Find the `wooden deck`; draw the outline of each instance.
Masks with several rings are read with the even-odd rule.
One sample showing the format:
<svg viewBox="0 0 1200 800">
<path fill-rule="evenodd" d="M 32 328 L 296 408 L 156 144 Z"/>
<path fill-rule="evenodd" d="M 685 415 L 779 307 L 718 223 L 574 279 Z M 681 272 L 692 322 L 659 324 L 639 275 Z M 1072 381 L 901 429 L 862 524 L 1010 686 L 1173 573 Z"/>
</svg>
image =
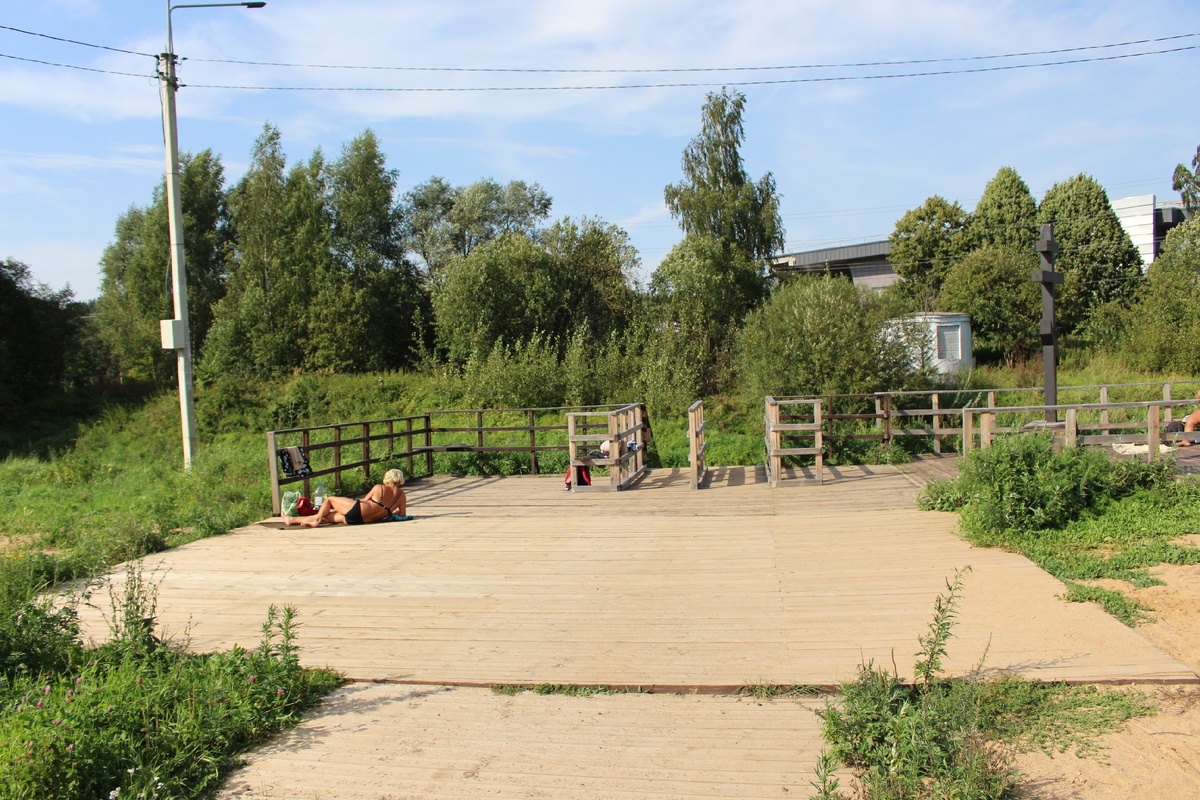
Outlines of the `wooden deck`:
<svg viewBox="0 0 1200 800">
<path fill-rule="evenodd" d="M 262 523 L 147 558 L 146 569 L 163 569 L 158 614 L 168 631 L 189 633 L 194 649 L 255 645 L 268 604 L 293 604 L 300 610 L 302 658 L 308 664 L 332 666 L 354 679 L 473 686 L 507 683 L 572 683 L 720 692 L 759 682 L 831 686 L 852 676 L 862 661 L 894 662 L 907 675 L 936 597 L 955 570 L 970 565 L 948 667 L 965 672 L 986 654 L 987 669 L 1069 681 L 1194 681 L 1195 674 L 1093 605 L 1063 602 L 1061 584 L 1020 556 L 971 547 L 953 535 L 957 517 L 915 509 L 916 476 L 896 467 L 837 469 L 824 486 L 796 480 L 772 490 L 755 468 L 716 468 L 711 489 L 690 491 L 684 471 L 655 470 L 634 491 L 568 494 L 557 477 L 434 479 L 410 489 L 411 522 L 309 530 Z"/>
<path fill-rule="evenodd" d="M 953 472 L 948 458 L 893 468 L 837 469 L 824 486 L 798 479 L 771 490 L 761 470 L 717 468 L 711 489 L 690 491 L 686 472 L 654 471 L 635 491 L 567 494 L 559 478 L 443 479 L 421 482 L 409 491 L 414 522 L 310 530 L 258 524 L 146 559 L 148 569 L 160 568 L 159 618 L 176 632 L 190 627 L 193 648 L 254 646 L 268 603 L 297 605 L 304 661 L 334 666 L 357 679 L 294 729 L 254 753 L 226 785 L 219 799 L 357 800 L 507 798 L 560 800 L 807 797 L 821 743 L 817 699 L 763 701 L 729 694 L 749 683 L 830 684 L 849 678 L 864 659 L 896 665 L 907 676 L 936 596 L 956 569 L 969 565 L 956 639 L 950 645 L 950 668 L 965 671 L 988 649 L 986 667 L 1039 677 L 1085 681 L 1196 681 L 1195 674 L 1093 606 L 1063 602 L 1062 585 L 1019 556 L 969 547 L 954 535 L 955 516 L 916 511 L 913 494 L 924 478 Z M 485 686 L 501 683 L 636 685 L 655 692 L 587 697 L 496 694 Z"/>
</svg>

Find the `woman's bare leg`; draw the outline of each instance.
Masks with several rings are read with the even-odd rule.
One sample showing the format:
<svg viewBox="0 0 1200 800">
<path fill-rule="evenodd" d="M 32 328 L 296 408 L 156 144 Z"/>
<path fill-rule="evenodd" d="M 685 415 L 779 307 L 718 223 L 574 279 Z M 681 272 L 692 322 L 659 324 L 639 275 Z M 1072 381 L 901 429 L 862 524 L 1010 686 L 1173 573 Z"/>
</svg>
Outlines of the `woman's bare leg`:
<svg viewBox="0 0 1200 800">
<path fill-rule="evenodd" d="M 311 517 L 301 518 L 298 524 L 308 527 L 316 527 L 326 521 L 340 524 L 345 522 L 345 515 L 354 505 L 355 501 L 349 498 L 334 496 L 326 498 L 316 514 Z"/>
</svg>

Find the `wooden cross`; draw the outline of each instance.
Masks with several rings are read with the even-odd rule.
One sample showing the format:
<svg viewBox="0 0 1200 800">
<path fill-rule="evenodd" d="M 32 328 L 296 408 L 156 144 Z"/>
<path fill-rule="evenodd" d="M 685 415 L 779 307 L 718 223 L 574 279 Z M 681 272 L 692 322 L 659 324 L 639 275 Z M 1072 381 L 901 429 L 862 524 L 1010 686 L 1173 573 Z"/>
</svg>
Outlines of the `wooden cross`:
<svg viewBox="0 0 1200 800">
<path fill-rule="evenodd" d="M 1058 358 L 1057 351 L 1057 334 L 1055 320 L 1055 284 L 1063 283 L 1063 273 L 1053 271 L 1054 257 L 1060 248 L 1053 238 L 1052 224 L 1042 224 L 1036 247 L 1040 257 L 1040 268 L 1033 271 L 1031 280 L 1042 285 L 1042 314 L 1040 336 L 1043 351 L 1044 373 L 1044 404 L 1048 406 L 1057 405 L 1057 392 L 1056 371 Z M 1047 422 L 1057 422 L 1057 411 L 1049 408 L 1045 413 Z"/>
</svg>

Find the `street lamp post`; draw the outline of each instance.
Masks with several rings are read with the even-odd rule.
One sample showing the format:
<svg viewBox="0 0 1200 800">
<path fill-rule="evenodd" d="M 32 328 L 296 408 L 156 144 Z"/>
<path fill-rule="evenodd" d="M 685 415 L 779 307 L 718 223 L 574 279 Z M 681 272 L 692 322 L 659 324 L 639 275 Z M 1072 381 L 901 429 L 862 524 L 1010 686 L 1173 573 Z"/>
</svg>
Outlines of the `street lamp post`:
<svg viewBox="0 0 1200 800">
<path fill-rule="evenodd" d="M 175 96 L 178 85 L 175 70 L 171 13 L 181 8 L 235 7 L 258 8 L 265 6 L 264 2 L 204 3 L 171 5 L 167 0 L 167 51 L 159 55 L 159 71 L 166 155 L 166 186 L 169 224 L 171 272 L 174 318 L 161 321 L 162 348 L 176 350 L 183 442 L 184 469 L 190 470 L 197 443 L 186 275 L 184 251 L 181 190 Z"/>
</svg>

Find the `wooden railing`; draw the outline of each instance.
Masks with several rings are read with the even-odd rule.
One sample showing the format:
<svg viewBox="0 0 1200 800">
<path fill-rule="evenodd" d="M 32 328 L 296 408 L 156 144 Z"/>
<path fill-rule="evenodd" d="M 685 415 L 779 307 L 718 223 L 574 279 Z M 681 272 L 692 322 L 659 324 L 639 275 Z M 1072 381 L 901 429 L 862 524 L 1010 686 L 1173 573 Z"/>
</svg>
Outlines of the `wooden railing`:
<svg viewBox="0 0 1200 800">
<path fill-rule="evenodd" d="M 475 453 L 482 472 L 486 453 L 528 453 L 530 474 L 540 473 L 539 454 L 550 451 L 565 452 L 569 449 L 566 439 L 567 424 L 547 419 L 568 412 L 599 410 L 601 414 L 623 406 L 608 405 L 509 409 L 435 410 L 411 416 L 267 431 L 267 441 L 273 513 L 280 513 L 283 485 L 302 483 L 304 495 L 311 497 L 311 482 L 323 476 L 332 476 L 333 491 L 339 490 L 345 473 L 360 469 L 365 479 L 369 480 L 372 466 L 383 462 L 402 467 L 411 478 L 434 475 L 435 455 L 439 453 L 462 452 Z M 311 472 L 304 476 L 281 475 L 278 451 L 297 446 L 307 459 Z M 514 435 L 528 433 L 528 444 L 511 444 Z"/>
<path fill-rule="evenodd" d="M 963 428 L 962 449 L 965 454 L 975 447 L 988 448 L 997 434 L 1044 430 L 1062 438 L 1064 446 L 1069 447 L 1121 444 L 1146 444 L 1148 462 L 1158 457 L 1161 443 L 1167 442 L 1200 442 L 1200 431 L 1166 433 L 1161 428 L 1174 407 L 1195 404 L 1196 400 L 1152 400 L 1137 402 L 1058 405 L 1052 406 L 1011 406 L 963 410 Z M 1058 422 L 1030 419 L 1047 412 L 1064 417 Z M 1122 418 L 1114 420 L 1113 411 Z"/>
<path fill-rule="evenodd" d="M 593 410 L 567 413 L 567 438 L 569 450 L 569 462 L 568 483 L 572 491 L 590 490 L 615 491 L 627 488 L 642 477 L 647 470 L 645 459 L 645 448 L 650 438 L 650 427 L 644 404 L 631 404 L 607 411 Z M 579 467 L 606 467 L 609 471 L 609 483 L 603 484 L 593 475 L 591 486 L 577 483 Z M 607 441 L 607 455 L 595 456 L 590 454 Z"/>
<path fill-rule="evenodd" d="M 707 472 L 705 425 L 703 401 L 701 399 L 688 408 L 689 436 L 689 469 L 690 485 L 692 489 L 699 489 L 703 487 Z"/>
<path fill-rule="evenodd" d="M 815 470 L 819 483 L 823 483 L 823 455 L 822 400 L 810 398 L 775 398 L 768 395 L 765 399 L 765 445 L 767 460 L 767 477 L 771 486 L 777 486 L 783 476 L 783 458 L 789 456 L 815 456 Z M 780 409 L 789 409 L 804 405 L 811 409 L 807 414 L 785 413 Z M 811 445 L 785 447 L 785 438 L 789 440 L 787 444 L 794 444 L 797 438 L 813 441 Z"/>
<path fill-rule="evenodd" d="M 898 437 L 931 437 L 933 452 L 942 453 L 945 436 L 963 436 L 964 412 L 997 407 L 998 397 L 1009 398 L 1023 394 L 1042 395 L 1042 387 L 966 389 L 944 389 L 813 396 L 809 399 L 824 399 L 824 434 L 827 441 L 866 439 L 886 444 Z M 1196 403 L 1196 400 L 1175 400 L 1180 396 L 1193 397 L 1200 381 L 1191 381 L 1059 386 L 1059 401 L 1079 397 L 1078 403 L 1062 403 L 1063 408 L 1073 405 L 1077 407 L 1095 406 L 1101 424 L 1113 429 L 1110 416 L 1124 402 L 1151 402 L 1161 395 L 1162 425 L 1172 421 L 1174 407 Z M 1008 403 L 1004 408 L 1051 409 L 1033 403 L 1022 405 Z M 863 427 L 847 429 L 846 422 L 863 422 Z"/>
</svg>

